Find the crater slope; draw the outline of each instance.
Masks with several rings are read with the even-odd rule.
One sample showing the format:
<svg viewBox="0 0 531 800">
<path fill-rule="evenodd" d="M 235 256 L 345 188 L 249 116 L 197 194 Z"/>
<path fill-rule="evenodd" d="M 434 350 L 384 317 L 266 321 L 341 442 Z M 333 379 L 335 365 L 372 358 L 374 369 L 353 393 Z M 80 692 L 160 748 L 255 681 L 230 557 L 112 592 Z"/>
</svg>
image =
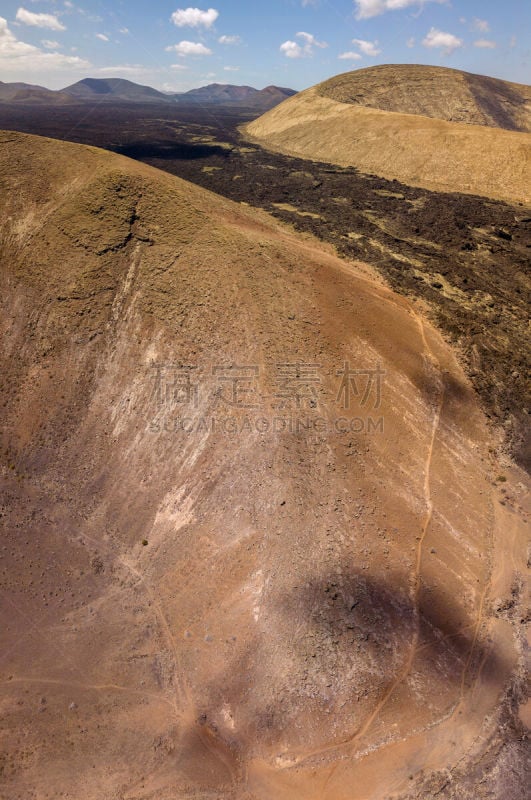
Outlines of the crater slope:
<svg viewBox="0 0 531 800">
<path fill-rule="evenodd" d="M 418 65 L 383 65 L 339 75 L 296 95 L 244 127 L 247 136 L 272 149 L 307 158 L 356 167 L 361 171 L 435 190 L 462 192 L 512 201 L 529 202 L 531 178 L 531 87 L 443 68 Z"/>
<path fill-rule="evenodd" d="M 71 800 L 209 798 L 273 800 L 452 796 L 460 780 L 483 780 L 483 765 L 495 765 L 494 781 L 506 780 L 504 798 L 519 797 L 513 773 L 519 766 L 519 644 L 524 474 L 495 460 L 496 441 L 452 351 L 414 303 L 391 292 L 362 264 L 345 262 L 310 237 L 300 238 L 269 218 L 141 164 L 97 149 L 9 132 L 0 134 L 2 455 L 0 700 L 3 721 L 0 768 L 3 795 L 12 799 L 65 797 Z"/>
<path fill-rule="evenodd" d="M 460 122 L 531 133 L 531 87 L 485 76 L 447 68 L 418 65 L 381 65 L 345 73 L 330 79 L 319 85 L 319 95 L 343 103 L 348 103 L 386 111 L 426 116 L 451 122 Z"/>
</svg>

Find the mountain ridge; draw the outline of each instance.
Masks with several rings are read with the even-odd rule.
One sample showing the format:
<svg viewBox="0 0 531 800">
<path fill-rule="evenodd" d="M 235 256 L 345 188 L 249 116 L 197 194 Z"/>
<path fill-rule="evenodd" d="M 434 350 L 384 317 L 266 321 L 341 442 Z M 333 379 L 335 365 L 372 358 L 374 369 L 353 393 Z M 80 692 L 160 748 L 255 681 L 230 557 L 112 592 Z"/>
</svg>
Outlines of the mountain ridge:
<svg viewBox="0 0 531 800">
<path fill-rule="evenodd" d="M 274 86 L 268 86 L 260 90 L 253 87 L 215 83 L 178 93 L 168 93 L 122 78 L 85 78 L 60 90 L 51 90 L 40 86 L 21 83 L 0 83 L 0 103 L 33 104 L 49 103 L 57 105 L 92 102 L 105 102 L 184 104 L 227 105 L 256 108 L 267 110 L 287 98 L 296 94 L 295 90 Z"/>
<path fill-rule="evenodd" d="M 101 99 L 107 98 L 112 99 L 128 100 L 132 102 L 168 102 L 168 97 L 161 92 L 151 87 L 133 82 L 127 79 L 117 78 L 99 79 L 85 78 L 59 91 L 79 99 L 94 99 L 95 96 Z"/>
</svg>

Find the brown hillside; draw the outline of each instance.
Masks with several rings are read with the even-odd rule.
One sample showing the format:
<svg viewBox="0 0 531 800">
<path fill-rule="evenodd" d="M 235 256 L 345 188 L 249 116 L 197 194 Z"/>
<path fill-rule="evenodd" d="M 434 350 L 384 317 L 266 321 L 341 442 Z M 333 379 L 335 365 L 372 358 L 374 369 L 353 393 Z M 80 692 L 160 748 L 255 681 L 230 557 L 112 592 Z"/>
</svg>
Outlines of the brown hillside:
<svg viewBox="0 0 531 800">
<path fill-rule="evenodd" d="M 48 105 L 54 105 L 59 106 L 68 104 L 72 98 L 68 95 L 62 92 L 49 90 L 43 87 L 20 83 L 4 83 L 0 81 L 0 103 L 13 104 Z"/>
<path fill-rule="evenodd" d="M 310 159 L 357 167 L 360 171 L 439 191 L 462 192 L 516 202 L 531 202 L 531 133 L 520 132 L 530 130 L 529 105 L 524 104 L 527 88 L 490 79 L 438 68 L 420 67 L 379 67 L 345 74 L 300 93 L 245 126 L 245 133 L 251 139 L 274 150 Z M 503 130 L 511 126 L 519 130 Z"/>
<path fill-rule="evenodd" d="M 271 219 L 148 167 L 97 149 L 4 131 L 0 136 L 0 202 L 2 437 L 0 700 L 2 710 L 1 795 L 11 800 L 64 797 L 70 800 L 205 800 L 348 800 L 441 796 L 453 768 L 452 787 L 468 780 L 503 788 L 506 800 L 522 797 L 518 742 L 519 669 L 515 637 L 521 616 L 519 575 L 524 565 L 520 496 L 525 477 L 493 456 L 497 443 L 451 350 L 414 304 L 383 287 L 363 265 L 345 263 L 313 239 L 296 237 Z"/>
<path fill-rule="evenodd" d="M 453 122 L 460 122 L 531 133 L 531 87 L 484 76 L 446 68 L 420 65 L 381 65 L 345 73 L 334 77 L 319 85 L 318 94 L 341 103 L 347 103 L 387 111 L 425 116 Z"/>
</svg>

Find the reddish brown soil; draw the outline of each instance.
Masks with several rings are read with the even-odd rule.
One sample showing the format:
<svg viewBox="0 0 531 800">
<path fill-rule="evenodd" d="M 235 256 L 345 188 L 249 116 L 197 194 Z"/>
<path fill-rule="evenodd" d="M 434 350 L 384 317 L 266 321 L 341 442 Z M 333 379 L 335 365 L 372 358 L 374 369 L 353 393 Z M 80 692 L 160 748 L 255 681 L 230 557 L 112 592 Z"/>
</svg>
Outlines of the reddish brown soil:
<svg viewBox="0 0 531 800">
<path fill-rule="evenodd" d="M 231 199 L 262 208 L 293 227 L 332 244 L 341 255 L 373 264 L 396 292 L 425 301 L 433 319 L 456 346 L 486 412 L 495 424 L 504 426 L 506 443 L 520 464 L 529 471 L 531 464 L 531 443 L 528 420 L 531 355 L 528 333 L 528 311 L 531 297 L 528 266 L 531 243 L 531 216 L 525 207 L 452 192 L 433 192 L 331 164 L 314 162 L 248 146 L 235 127 L 251 114 L 212 106 L 188 108 L 117 106 L 110 111 L 105 107 L 42 110 L 4 105 L 0 110 L 0 126 L 109 148 L 162 169 Z"/>
<path fill-rule="evenodd" d="M 524 474 L 494 456 L 498 443 L 450 346 L 427 320 L 420 305 L 395 294 L 363 263 L 348 263 L 310 236 L 302 238 L 268 217 L 132 161 L 93 149 L 8 132 L 0 136 L 1 298 L 3 401 L 2 612 L 0 680 L 2 715 L 2 794 L 12 800 L 65 797 L 71 800 L 170 800 L 179 799 L 284 800 L 455 797 L 459 786 L 494 792 L 502 779 L 505 798 L 521 797 L 510 770 L 521 770 L 521 578 L 524 567 Z M 349 366 L 360 371 L 348 399 L 340 384 Z M 380 396 L 366 378 L 376 369 L 384 372 Z M 187 368 L 193 367 L 197 392 L 188 393 Z"/>
</svg>

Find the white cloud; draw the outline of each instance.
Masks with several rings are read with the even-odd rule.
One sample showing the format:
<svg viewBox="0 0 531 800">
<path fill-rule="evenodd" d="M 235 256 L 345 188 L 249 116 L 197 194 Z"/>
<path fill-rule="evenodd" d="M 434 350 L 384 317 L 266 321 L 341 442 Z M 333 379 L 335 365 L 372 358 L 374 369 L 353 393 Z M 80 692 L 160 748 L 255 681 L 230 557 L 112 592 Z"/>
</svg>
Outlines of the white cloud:
<svg viewBox="0 0 531 800">
<path fill-rule="evenodd" d="M 83 59 L 54 52 L 48 53 L 33 45 L 18 40 L 9 28 L 5 18 L 0 17 L 0 70 L 7 72 L 29 75 L 35 75 L 51 70 L 89 68 L 91 63 Z"/>
<path fill-rule="evenodd" d="M 358 39 L 353 39 L 352 42 L 353 44 L 357 45 L 361 53 L 368 56 L 374 57 L 378 55 L 382 52 L 377 46 L 378 42 L 376 41 L 372 42 L 364 40 Z"/>
<path fill-rule="evenodd" d="M 60 48 L 61 46 L 59 42 L 52 40 L 44 39 L 42 40 L 41 41 L 42 45 L 47 49 L 56 50 Z"/>
<path fill-rule="evenodd" d="M 224 69 L 224 71 L 232 72 L 236 72 L 240 70 L 240 67 L 236 66 L 225 66 Z"/>
<path fill-rule="evenodd" d="M 189 8 L 176 10 L 171 16 L 171 21 L 178 27 L 195 27 L 193 28 L 203 27 L 210 28 L 219 16 L 219 12 L 212 8 L 205 11 L 196 8 L 189 7 Z"/>
<path fill-rule="evenodd" d="M 482 33 L 486 33 L 490 31 L 490 26 L 488 21 L 477 18 L 474 18 L 472 25 L 472 29 Z"/>
<path fill-rule="evenodd" d="M 356 8 L 356 15 L 357 19 L 368 19 L 382 14 L 388 11 L 398 10 L 414 6 L 422 6 L 427 2 L 445 3 L 447 0 L 354 0 Z"/>
<path fill-rule="evenodd" d="M 223 35 L 218 38 L 218 43 L 226 45 L 235 45 L 241 43 L 241 37 L 237 35 Z"/>
<path fill-rule="evenodd" d="M 126 64 L 122 65 L 118 65 L 98 68 L 93 71 L 103 75 L 113 75 L 124 74 L 140 76 L 150 73 L 150 70 L 142 65 L 135 65 Z"/>
<path fill-rule="evenodd" d="M 188 70 L 189 68 L 187 65 L 179 63 L 175 63 L 177 64 L 172 64 L 171 67 L 172 69 L 181 70 Z"/>
<path fill-rule="evenodd" d="M 446 56 L 452 53 L 457 49 L 463 46 L 463 40 L 450 33 L 441 31 L 433 27 L 432 27 L 424 39 L 422 43 L 426 48 L 440 48 Z"/>
<path fill-rule="evenodd" d="M 306 45 L 312 47 L 314 46 L 320 48 L 325 48 L 329 45 L 325 42 L 321 42 L 317 41 L 313 35 L 302 31 L 297 33 L 296 32 L 296 36 L 303 39 L 306 43 Z"/>
<path fill-rule="evenodd" d="M 475 41 L 474 42 L 474 46 L 478 48 L 493 49 L 495 49 L 497 46 L 495 41 L 484 39 L 480 39 Z"/>
<path fill-rule="evenodd" d="M 305 53 L 303 48 L 297 43 L 291 40 L 287 40 L 287 41 L 281 44 L 279 49 L 286 57 L 295 59 L 304 57 Z"/>
<path fill-rule="evenodd" d="M 359 60 L 363 57 L 357 52 L 352 51 L 348 51 L 338 55 L 338 59 L 347 60 Z"/>
<path fill-rule="evenodd" d="M 129 29 L 126 27 L 122 28 L 120 28 L 119 31 L 120 34 L 126 35 L 130 33 Z"/>
<path fill-rule="evenodd" d="M 104 34 L 100 33 L 95 34 L 95 36 L 102 41 L 107 42 L 109 41 L 109 37 Z"/>
<path fill-rule="evenodd" d="M 286 57 L 294 59 L 296 58 L 311 57 L 313 54 L 313 47 L 324 48 L 328 47 L 327 42 L 319 42 L 312 34 L 303 31 L 296 33 L 296 36 L 303 40 L 304 44 L 302 45 L 297 42 L 290 40 L 288 40 L 280 45 L 280 50 Z"/>
<path fill-rule="evenodd" d="M 59 31 L 64 31 L 66 28 L 55 15 L 44 13 L 36 13 L 29 11 L 22 7 L 17 10 L 16 17 L 17 21 L 27 25 Z"/>
<path fill-rule="evenodd" d="M 415 45 L 415 39 L 414 37 L 410 37 L 407 41 L 406 43 L 408 48 L 412 49 Z"/>
<path fill-rule="evenodd" d="M 192 42 L 184 40 L 177 44 L 167 47 L 166 46 L 166 51 L 173 51 L 182 56 L 194 55 L 197 56 L 204 56 L 211 55 L 212 51 L 201 43 Z"/>
</svg>

